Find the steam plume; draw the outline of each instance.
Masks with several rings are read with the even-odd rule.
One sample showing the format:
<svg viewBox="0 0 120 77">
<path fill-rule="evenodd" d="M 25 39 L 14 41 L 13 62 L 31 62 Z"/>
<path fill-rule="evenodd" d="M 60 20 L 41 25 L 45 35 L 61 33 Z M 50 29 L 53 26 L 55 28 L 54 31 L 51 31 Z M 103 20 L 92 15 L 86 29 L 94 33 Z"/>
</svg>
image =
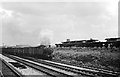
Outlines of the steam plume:
<svg viewBox="0 0 120 77">
<path fill-rule="evenodd" d="M 46 29 L 43 30 L 42 29 L 39 36 L 40 40 L 40 44 L 42 45 L 46 45 L 46 46 L 51 44 L 51 42 L 53 38 L 53 31 Z"/>
</svg>

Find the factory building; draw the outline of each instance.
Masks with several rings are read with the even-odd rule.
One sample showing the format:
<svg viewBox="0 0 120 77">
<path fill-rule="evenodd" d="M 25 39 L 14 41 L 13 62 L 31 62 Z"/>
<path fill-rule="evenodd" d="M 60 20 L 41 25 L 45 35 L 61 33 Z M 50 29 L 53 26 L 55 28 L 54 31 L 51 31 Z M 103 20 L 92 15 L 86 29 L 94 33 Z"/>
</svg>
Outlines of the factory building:
<svg viewBox="0 0 120 77">
<path fill-rule="evenodd" d="M 70 41 L 70 39 L 67 39 L 66 42 L 62 42 L 61 44 L 55 44 L 57 48 L 58 47 L 83 47 L 87 44 L 85 43 L 95 43 L 96 41 L 96 43 L 100 41 L 90 38 L 89 40 L 80 40 Z"/>
<path fill-rule="evenodd" d="M 105 38 L 106 42 L 115 42 L 120 41 L 120 38 L 106 38 L 106 40 Z"/>
<path fill-rule="evenodd" d="M 104 47 L 109 48 L 116 47 L 120 47 L 120 38 L 106 38 L 106 40 L 105 38 L 106 42 L 101 42 L 98 40 L 94 39 L 84 40 L 80 40 L 70 41 L 70 39 L 66 39 L 68 40 L 65 42 L 61 42 L 61 44 L 55 44 L 57 48 L 58 47 L 102 47 L 100 48 Z"/>
</svg>

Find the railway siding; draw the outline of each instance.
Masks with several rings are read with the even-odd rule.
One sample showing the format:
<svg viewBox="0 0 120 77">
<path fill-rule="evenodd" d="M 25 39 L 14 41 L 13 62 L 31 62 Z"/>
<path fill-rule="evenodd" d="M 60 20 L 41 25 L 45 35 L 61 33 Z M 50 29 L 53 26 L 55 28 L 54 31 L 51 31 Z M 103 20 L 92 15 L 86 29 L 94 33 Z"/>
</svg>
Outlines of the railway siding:
<svg viewBox="0 0 120 77">
<path fill-rule="evenodd" d="M 0 59 L 2 60 L 16 71 L 20 73 L 18 74 L 22 74 L 21 75 L 26 77 L 33 76 L 46 76 L 46 74 L 40 71 L 38 71 L 30 67 L 16 61 L 7 57 L 0 54 Z M 6 73 L 4 70 L 0 70 L 3 72 L 1 73 L 5 72 Z M 26 67 L 24 68 L 23 68 L 24 65 Z M 3 65 L 2 68 L 4 68 Z M 14 77 L 13 74 L 12 77 Z M 12 63 L 13 63 L 13 64 L 12 65 Z M 16 65 L 15 66 L 15 64 L 16 64 Z M 21 66 L 22 66 L 22 67 L 21 67 Z"/>
</svg>

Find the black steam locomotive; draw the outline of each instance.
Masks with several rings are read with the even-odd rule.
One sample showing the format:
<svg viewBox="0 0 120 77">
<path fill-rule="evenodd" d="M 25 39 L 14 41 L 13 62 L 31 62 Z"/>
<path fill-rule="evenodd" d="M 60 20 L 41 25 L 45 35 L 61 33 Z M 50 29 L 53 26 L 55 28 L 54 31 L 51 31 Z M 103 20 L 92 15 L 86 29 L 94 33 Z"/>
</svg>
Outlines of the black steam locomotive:
<svg viewBox="0 0 120 77">
<path fill-rule="evenodd" d="M 50 59 L 48 60 L 52 59 L 51 53 L 52 54 L 53 53 L 53 49 L 50 48 L 43 45 L 35 47 L 8 47 L 4 48 L 6 47 L 2 48 L 2 54 L 9 54 L 18 56 L 27 57 L 25 56 L 31 57 L 43 59 L 48 59 L 46 60 Z"/>
</svg>

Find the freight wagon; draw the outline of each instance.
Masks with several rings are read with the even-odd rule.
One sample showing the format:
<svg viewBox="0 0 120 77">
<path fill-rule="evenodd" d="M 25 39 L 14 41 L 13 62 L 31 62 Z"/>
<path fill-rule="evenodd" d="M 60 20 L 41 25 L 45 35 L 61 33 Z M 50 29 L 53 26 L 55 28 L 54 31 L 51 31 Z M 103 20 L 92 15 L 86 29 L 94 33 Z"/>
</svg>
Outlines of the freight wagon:
<svg viewBox="0 0 120 77">
<path fill-rule="evenodd" d="M 15 48 L 12 47 L 2 48 L 2 54 L 9 54 L 19 56 L 25 57 L 28 56 L 29 57 L 30 56 L 31 57 L 43 59 L 52 59 L 52 56 L 51 56 L 53 52 L 53 49 L 52 48 L 48 48 L 42 45 L 41 46 L 35 47 L 24 47 L 22 48 L 18 47 L 20 48 L 14 47 Z"/>
</svg>

